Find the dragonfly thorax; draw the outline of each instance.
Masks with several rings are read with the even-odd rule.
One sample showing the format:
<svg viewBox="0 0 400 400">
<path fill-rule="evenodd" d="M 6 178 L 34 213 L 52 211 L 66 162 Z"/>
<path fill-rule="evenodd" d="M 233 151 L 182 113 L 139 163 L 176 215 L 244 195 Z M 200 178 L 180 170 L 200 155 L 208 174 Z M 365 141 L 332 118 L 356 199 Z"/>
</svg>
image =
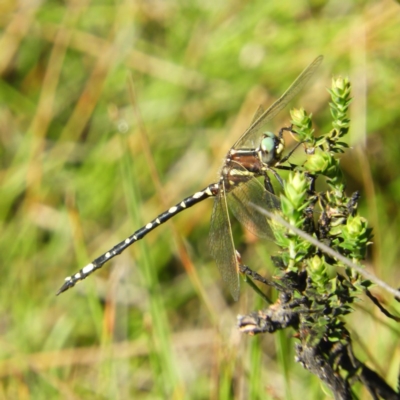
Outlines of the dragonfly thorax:
<svg viewBox="0 0 400 400">
<path fill-rule="evenodd" d="M 257 148 L 249 149 L 231 149 L 228 154 L 222 169 L 220 181 L 224 183 L 225 190 L 229 192 L 235 187 L 247 182 L 253 178 L 264 175 L 266 170 L 274 166 L 281 160 L 284 149 L 284 141 L 282 137 L 277 136 L 270 132 L 266 132 L 262 137 L 260 144 Z"/>
<path fill-rule="evenodd" d="M 259 147 L 257 150 L 258 156 L 262 163 L 270 167 L 276 164 L 281 160 L 285 145 L 283 138 L 279 137 L 274 134 L 270 132 L 266 132 L 263 136 Z"/>
</svg>

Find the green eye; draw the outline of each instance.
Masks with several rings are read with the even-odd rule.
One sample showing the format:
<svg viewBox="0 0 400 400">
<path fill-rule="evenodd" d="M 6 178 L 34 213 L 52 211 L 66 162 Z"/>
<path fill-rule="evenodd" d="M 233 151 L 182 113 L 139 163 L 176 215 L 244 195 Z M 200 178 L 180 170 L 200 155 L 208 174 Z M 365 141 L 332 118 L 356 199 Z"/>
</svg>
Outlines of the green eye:
<svg viewBox="0 0 400 400">
<path fill-rule="evenodd" d="M 261 141 L 261 145 L 260 146 L 262 151 L 265 152 L 269 153 L 273 151 L 274 151 L 275 145 L 275 136 L 274 134 L 270 132 L 266 132 L 265 135 L 264 139 Z"/>
</svg>

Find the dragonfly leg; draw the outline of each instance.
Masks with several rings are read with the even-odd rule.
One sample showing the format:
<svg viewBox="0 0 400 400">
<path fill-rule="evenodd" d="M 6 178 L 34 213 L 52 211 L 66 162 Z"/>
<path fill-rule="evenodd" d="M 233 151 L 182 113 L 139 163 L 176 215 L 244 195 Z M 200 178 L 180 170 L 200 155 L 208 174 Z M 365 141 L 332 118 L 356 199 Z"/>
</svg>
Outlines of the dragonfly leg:
<svg viewBox="0 0 400 400">
<path fill-rule="evenodd" d="M 275 194 L 274 189 L 272 185 L 271 181 L 267 173 L 265 173 L 264 179 L 264 183 L 265 189 L 269 192 L 273 194 Z"/>
<path fill-rule="evenodd" d="M 271 282 L 259 274 L 246 265 L 240 264 L 239 267 L 241 273 L 245 275 L 249 276 L 256 281 L 260 282 L 266 285 L 269 285 L 274 286 L 274 284 L 275 283 Z"/>
<path fill-rule="evenodd" d="M 295 147 L 283 158 L 279 161 L 275 167 L 279 169 L 280 165 L 287 161 L 291 156 L 297 149 L 300 145 L 302 143 L 297 143 Z M 289 126 L 291 127 L 283 127 L 280 129 L 278 134 L 281 139 L 283 136 L 283 132 L 286 132 L 284 131 L 291 133 L 292 135 L 296 133 L 297 132 L 293 131 L 293 125 Z M 280 168 L 283 169 L 289 169 L 287 168 Z"/>
<path fill-rule="evenodd" d="M 283 136 L 283 132 L 286 131 L 292 133 L 292 134 L 296 132 L 293 131 L 293 125 L 289 126 L 291 127 L 282 127 L 279 131 L 279 137 L 282 138 Z"/>
<path fill-rule="evenodd" d="M 256 272 L 246 265 L 240 263 L 239 268 L 240 272 L 245 275 L 248 276 L 254 280 L 264 284 L 267 286 L 270 286 L 275 288 L 278 290 L 282 290 L 282 286 L 275 282 L 267 279 L 261 275 Z"/>
<path fill-rule="evenodd" d="M 282 158 L 276 166 L 277 167 L 281 166 L 279 165 L 287 161 L 297 149 L 301 144 L 300 142 L 298 143 L 297 143 L 293 149 L 283 158 Z"/>
<path fill-rule="evenodd" d="M 278 173 L 273 169 L 272 168 L 267 171 L 269 171 L 273 174 L 281 186 L 284 187 L 284 184 L 282 179 Z M 283 169 L 282 167 L 281 169 Z M 284 169 L 286 169 L 285 167 Z M 265 175 L 267 175 L 266 173 Z M 268 179 L 269 181 L 269 178 Z"/>
<path fill-rule="evenodd" d="M 289 163 L 290 165 L 288 166 L 278 165 L 273 168 L 275 168 L 280 170 L 293 171 L 297 165 L 290 163 Z"/>
</svg>

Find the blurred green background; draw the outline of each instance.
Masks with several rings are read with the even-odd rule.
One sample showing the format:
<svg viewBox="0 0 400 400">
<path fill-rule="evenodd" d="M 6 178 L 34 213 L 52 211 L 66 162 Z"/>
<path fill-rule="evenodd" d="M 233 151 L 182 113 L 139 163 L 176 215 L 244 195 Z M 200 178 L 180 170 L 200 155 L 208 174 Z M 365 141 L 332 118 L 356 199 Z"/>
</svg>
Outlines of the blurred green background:
<svg viewBox="0 0 400 400">
<path fill-rule="evenodd" d="M 258 105 L 272 103 L 316 56 L 324 54 L 324 63 L 306 89 L 292 103 L 313 113 L 316 132 L 329 131 L 328 92 L 332 75 L 348 75 L 353 83 L 352 125 L 349 141 L 352 148 L 341 160 L 350 193 L 358 189 L 362 193 L 360 212 L 373 225 L 375 238 L 366 267 L 393 286 L 399 286 L 399 259 L 400 147 L 399 132 L 400 118 L 400 6 L 395 1 L 299 0 L 264 1 L 75 1 L 0 1 L 0 150 L 1 154 L 0 239 L 0 399 L 314 399 L 331 398 L 317 380 L 294 362 L 294 340 L 289 332 L 253 338 L 237 333 L 236 316 L 266 306 L 243 284 L 240 301 L 232 302 L 206 247 L 212 201 L 203 202 L 163 225 L 78 286 L 56 298 L 55 294 L 64 279 L 156 216 L 160 212 L 216 180 L 219 167 L 226 152 L 245 129 Z M 382 317 L 367 299 L 361 299 L 348 321 L 358 356 L 394 386 L 400 357 L 398 342 L 399 328 Z M 268 254 L 277 249 L 245 233 L 235 224 L 235 240 L 246 263 L 270 278 L 274 273 Z M 290 122 L 288 108 L 270 126 L 275 131 Z M 376 289 L 372 290 L 389 308 L 395 307 L 387 294 Z"/>
</svg>

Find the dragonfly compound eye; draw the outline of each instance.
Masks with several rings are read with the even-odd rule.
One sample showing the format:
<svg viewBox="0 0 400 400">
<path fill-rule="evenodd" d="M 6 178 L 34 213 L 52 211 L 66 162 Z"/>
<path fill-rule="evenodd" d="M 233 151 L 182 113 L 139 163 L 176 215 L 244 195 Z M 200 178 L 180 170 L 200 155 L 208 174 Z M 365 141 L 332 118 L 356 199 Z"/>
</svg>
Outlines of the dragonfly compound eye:
<svg viewBox="0 0 400 400">
<path fill-rule="evenodd" d="M 260 147 L 261 152 L 262 156 L 262 162 L 270 166 L 275 165 L 281 158 L 284 147 L 283 139 L 280 138 L 270 132 L 266 132 L 261 142 Z"/>
</svg>

